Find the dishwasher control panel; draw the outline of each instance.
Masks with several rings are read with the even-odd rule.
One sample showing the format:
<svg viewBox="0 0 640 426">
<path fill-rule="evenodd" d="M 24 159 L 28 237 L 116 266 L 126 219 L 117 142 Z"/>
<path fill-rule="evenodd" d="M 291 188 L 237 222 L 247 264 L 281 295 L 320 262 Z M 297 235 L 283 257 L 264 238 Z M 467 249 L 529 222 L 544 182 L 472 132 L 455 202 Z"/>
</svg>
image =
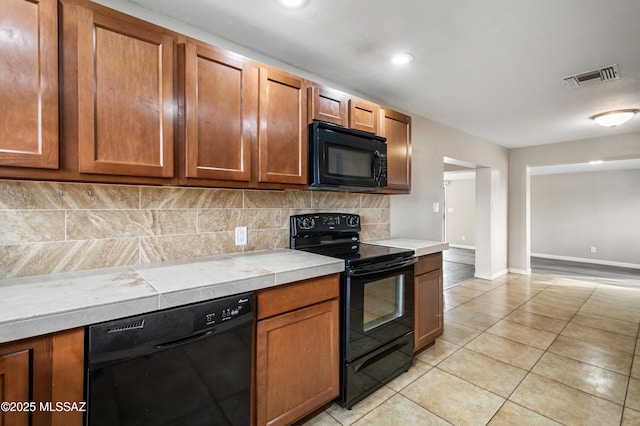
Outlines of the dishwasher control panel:
<svg viewBox="0 0 640 426">
<path fill-rule="evenodd" d="M 207 329 L 242 316 L 251 315 L 253 311 L 252 306 L 252 297 L 245 295 L 235 296 L 220 299 L 196 307 L 194 314 L 194 330 L 195 332 Z"/>
</svg>

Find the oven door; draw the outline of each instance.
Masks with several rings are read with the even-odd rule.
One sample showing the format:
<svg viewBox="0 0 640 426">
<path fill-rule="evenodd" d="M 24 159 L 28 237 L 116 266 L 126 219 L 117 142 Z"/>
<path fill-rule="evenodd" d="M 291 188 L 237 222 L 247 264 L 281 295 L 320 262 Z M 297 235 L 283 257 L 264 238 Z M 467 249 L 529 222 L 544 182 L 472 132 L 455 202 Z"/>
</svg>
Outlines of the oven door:
<svg viewBox="0 0 640 426">
<path fill-rule="evenodd" d="M 383 346 L 414 330 L 414 265 L 417 258 L 413 257 L 377 267 L 361 268 L 350 268 L 345 273 L 346 277 L 343 298 L 345 302 L 343 317 L 344 319 L 345 335 L 343 339 L 343 352 L 344 360 L 349 362 Z"/>
</svg>

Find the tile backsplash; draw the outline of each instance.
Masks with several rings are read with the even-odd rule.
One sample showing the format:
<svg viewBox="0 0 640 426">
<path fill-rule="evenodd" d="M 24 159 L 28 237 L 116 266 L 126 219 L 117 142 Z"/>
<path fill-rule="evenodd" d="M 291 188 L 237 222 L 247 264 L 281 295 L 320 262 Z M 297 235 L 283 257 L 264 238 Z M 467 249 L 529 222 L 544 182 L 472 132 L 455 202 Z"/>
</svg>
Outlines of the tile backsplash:
<svg viewBox="0 0 640 426">
<path fill-rule="evenodd" d="M 0 279 L 192 258 L 221 254 L 281 248 L 288 247 L 289 227 L 288 220 L 290 215 L 310 212 L 329 211 L 356 213 L 362 216 L 362 241 L 389 237 L 389 195 L 312 191 L 271 191 L 65 183 L 0 180 Z M 235 226 L 246 226 L 248 230 L 248 246 L 235 246 Z"/>
</svg>

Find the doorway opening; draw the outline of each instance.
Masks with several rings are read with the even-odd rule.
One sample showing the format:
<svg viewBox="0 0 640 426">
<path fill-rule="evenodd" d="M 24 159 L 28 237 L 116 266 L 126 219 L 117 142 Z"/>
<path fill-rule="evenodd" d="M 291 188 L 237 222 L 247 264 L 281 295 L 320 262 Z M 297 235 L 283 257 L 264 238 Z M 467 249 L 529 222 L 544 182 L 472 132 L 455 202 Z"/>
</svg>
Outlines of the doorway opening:
<svg viewBox="0 0 640 426">
<path fill-rule="evenodd" d="M 640 219 L 637 214 L 640 202 L 635 195 L 640 177 L 640 159 L 624 159 L 594 162 L 529 167 L 529 242 L 528 253 L 532 273 L 583 280 L 603 284 L 640 287 L 640 254 L 635 235 L 632 231 L 640 226 Z"/>
<path fill-rule="evenodd" d="M 444 205 L 442 218 L 443 240 L 449 243 L 450 248 L 443 253 L 443 265 L 444 287 L 448 288 L 472 279 L 475 275 L 476 251 L 475 241 L 476 225 L 475 219 L 476 215 L 476 166 L 446 157 L 444 163 L 443 196 Z"/>
</svg>

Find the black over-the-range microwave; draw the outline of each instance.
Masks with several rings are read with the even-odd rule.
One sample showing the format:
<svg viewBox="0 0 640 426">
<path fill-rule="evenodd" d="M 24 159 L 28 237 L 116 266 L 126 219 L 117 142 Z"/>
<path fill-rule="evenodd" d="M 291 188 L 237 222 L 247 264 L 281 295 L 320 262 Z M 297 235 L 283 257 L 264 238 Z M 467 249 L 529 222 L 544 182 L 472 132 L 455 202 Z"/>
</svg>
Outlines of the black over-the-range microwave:
<svg viewBox="0 0 640 426">
<path fill-rule="evenodd" d="M 374 191 L 387 186 L 387 153 L 386 138 L 362 131 L 345 128 L 341 126 L 324 122 L 316 121 L 309 125 L 309 188 L 349 191 Z"/>
</svg>

